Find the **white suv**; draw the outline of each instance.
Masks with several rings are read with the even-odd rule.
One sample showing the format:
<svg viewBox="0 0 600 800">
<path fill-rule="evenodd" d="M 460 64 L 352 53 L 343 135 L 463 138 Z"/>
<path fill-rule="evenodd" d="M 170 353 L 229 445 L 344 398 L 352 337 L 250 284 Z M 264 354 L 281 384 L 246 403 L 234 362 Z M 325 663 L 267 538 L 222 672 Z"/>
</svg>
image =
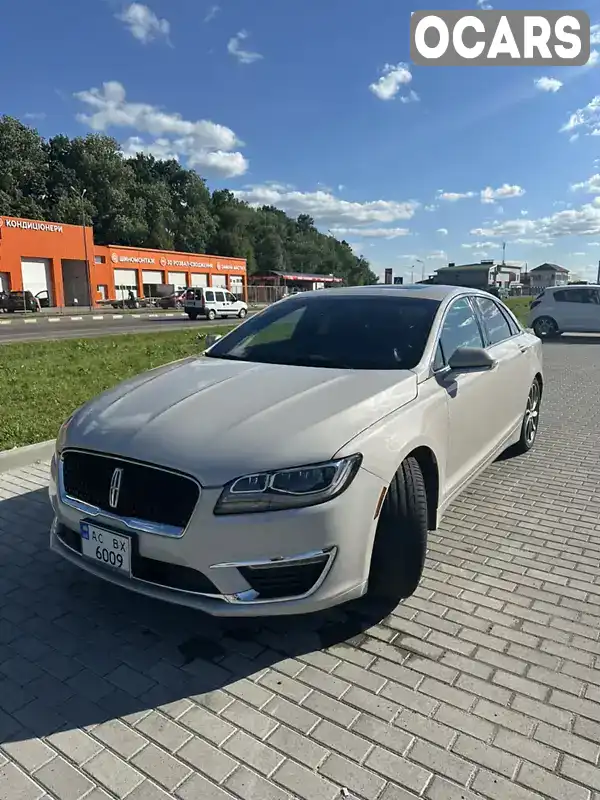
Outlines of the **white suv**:
<svg viewBox="0 0 600 800">
<path fill-rule="evenodd" d="M 243 319 L 247 314 L 248 307 L 246 303 L 227 290 L 219 288 L 190 288 L 185 292 L 184 301 L 184 310 L 190 319 L 195 321 L 200 315 L 211 321 L 218 317 L 225 317 L 235 316 Z"/>
<path fill-rule="evenodd" d="M 589 333 L 600 333 L 600 285 L 574 285 L 572 286 L 554 287 L 546 289 L 531 303 L 528 324 L 539 338 L 552 338 L 566 332 Z"/>
</svg>

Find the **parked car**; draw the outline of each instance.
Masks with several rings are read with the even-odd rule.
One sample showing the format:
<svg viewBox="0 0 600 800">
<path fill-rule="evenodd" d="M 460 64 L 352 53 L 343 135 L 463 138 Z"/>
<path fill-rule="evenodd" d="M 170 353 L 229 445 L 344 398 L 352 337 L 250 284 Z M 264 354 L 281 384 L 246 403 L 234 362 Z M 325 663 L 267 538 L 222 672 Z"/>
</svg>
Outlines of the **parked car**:
<svg viewBox="0 0 600 800">
<path fill-rule="evenodd" d="M 18 291 L 14 290 L 4 294 L 0 300 L 0 307 L 8 313 L 13 313 L 17 311 L 22 311 L 26 310 L 34 313 L 39 311 L 42 305 L 39 295 L 44 295 L 48 296 L 47 292 L 41 292 L 34 296 L 31 291 Z M 46 307 L 49 302 L 46 299 Z"/>
<path fill-rule="evenodd" d="M 155 303 L 156 306 L 163 309 L 174 308 L 179 309 L 183 309 L 186 294 L 185 290 L 184 292 L 177 292 L 165 297 L 158 298 Z"/>
<path fill-rule="evenodd" d="M 530 305 L 528 324 L 541 339 L 555 338 L 566 332 L 593 333 L 600 333 L 600 286 L 594 285 L 574 285 L 548 288 L 541 292 Z"/>
<path fill-rule="evenodd" d="M 238 317 L 242 319 L 247 315 L 248 307 L 245 302 L 232 293 L 225 289 L 193 288 L 186 291 L 184 302 L 184 310 L 190 319 L 194 320 L 201 316 L 212 321 L 216 318 Z"/>
<path fill-rule="evenodd" d="M 502 452 L 527 453 L 536 440 L 543 387 L 542 342 L 523 328 L 508 308 L 485 292 L 442 286 L 340 288 L 302 293 L 275 303 L 214 342 L 204 354 L 178 361 L 130 379 L 87 403 L 61 426 L 51 467 L 50 499 L 55 513 L 50 545 L 59 554 L 94 575 L 138 592 L 222 616 L 308 613 L 364 596 L 395 602 L 415 592 L 424 568 L 428 536 L 457 495 Z"/>
</svg>

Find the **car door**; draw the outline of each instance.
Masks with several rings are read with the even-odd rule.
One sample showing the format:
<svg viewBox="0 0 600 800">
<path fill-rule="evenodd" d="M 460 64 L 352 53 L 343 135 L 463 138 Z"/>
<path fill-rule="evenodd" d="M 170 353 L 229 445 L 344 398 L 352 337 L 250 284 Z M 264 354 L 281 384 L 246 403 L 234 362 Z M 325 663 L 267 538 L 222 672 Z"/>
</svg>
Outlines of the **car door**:
<svg viewBox="0 0 600 800">
<path fill-rule="evenodd" d="M 497 447 L 510 437 L 516 426 L 521 425 L 532 380 L 532 364 L 526 353 L 530 346 L 528 337 L 512 324 L 509 316 L 496 301 L 491 298 L 476 296 L 473 301 L 482 325 L 486 348 L 497 365 L 489 381 L 490 390 L 494 392 L 490 397 L 490 410 L 493 410 L 494 426 L 494 441 L 489 442 L 493 447 Z"/>
<path fill-rule="evenodd" d="M 439 337 L 434 364 L 434 374 L 442 390 L 446 393 L 448 412 L 448 426 L 446 468 L 446 485 L 445 498 L 455 494 L 477 468 L 482 459 L 482 454 L 489 450 L 489 372 L 484 370 L 463 372 L 449 371 L 448 362 L 455 351 L 460 347 L 485 347 L 482 330 L 475 311 L 468 297 L 464 296 L 453 301 L 446 312 Z"/>
<path fill-rule="evenodd" d="M 557 322 L 561 331 L 566 332 L 596 332 L 600 330 L 600 307 L 597 303 L 598 297 L 598 291 L 594 288 L 581 286 L 567 288 L 554 292 L 554 298 L 557 308 Z"/>
<path fill-rule="evenodd" d="M 218 315 L 224 315 L 228 313 L 228 305 L 225 298 L 225 294 L 223 290 L 215 290 L 215 310 Z"/>
</svg>

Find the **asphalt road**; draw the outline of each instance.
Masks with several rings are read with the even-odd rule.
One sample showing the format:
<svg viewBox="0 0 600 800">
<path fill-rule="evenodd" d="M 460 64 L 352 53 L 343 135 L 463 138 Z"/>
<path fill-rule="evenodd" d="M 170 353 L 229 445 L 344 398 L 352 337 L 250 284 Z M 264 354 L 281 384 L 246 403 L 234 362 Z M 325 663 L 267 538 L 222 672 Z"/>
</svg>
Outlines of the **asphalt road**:
<svg viewBox="0 0 600 800">
<path fill-rule="evenodd" d="M 206 321 L 190 321 L 185 315 L 177 314 L 177 316 L 149 317 L 145 315 L 135 316 L 125 315 L 120 319 L 95 319 L 84 316 L 75 320 L 63 318 L 57 321 L 51 321 L 40 316 L 34 320 L 14 317 L 9 324 L 2 324 L 6 321 L 0 318 L 0 344 L 51 339 L 92 338 L 108 335 L 120 335 L 131 333 L 161 332 L 186 329 L 195 330 L 210 330 L 212 327 L 238 323 L 237 319 Z"/>
</svg>

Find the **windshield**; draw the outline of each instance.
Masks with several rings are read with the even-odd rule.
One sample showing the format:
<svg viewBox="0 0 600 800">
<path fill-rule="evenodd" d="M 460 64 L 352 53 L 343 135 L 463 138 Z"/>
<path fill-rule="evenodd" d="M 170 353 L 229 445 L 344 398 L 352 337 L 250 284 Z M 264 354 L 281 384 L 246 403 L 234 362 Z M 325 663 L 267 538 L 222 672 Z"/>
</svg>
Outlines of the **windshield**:
<svg viewBox="0 0 600 800">
<path fill-rule="evenodd" d="M 299 295 L 276 304 L 242 325 L 216 344 L 206 353 L 208 357 L 252 362 L 347 369 L 361 369 L 398 370 L 414 368 L 421 359 L 439 303 L 433 300 L 413 297 L 355 296 L 335 295 L 334 289 L 331 295 Z"/>
</svg>

